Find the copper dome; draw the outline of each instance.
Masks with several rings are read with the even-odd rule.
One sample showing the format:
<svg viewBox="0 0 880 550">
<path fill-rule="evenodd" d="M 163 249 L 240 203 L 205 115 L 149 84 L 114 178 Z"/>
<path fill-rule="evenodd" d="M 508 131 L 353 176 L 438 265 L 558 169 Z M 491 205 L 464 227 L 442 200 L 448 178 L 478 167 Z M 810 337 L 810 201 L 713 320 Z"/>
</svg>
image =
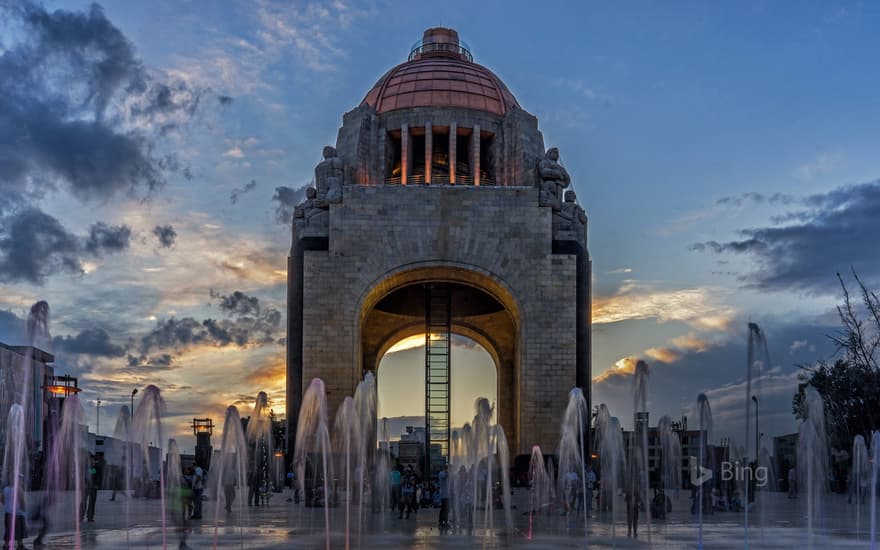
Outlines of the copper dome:
<svg viewBox="0 0 880 550">
<path fill-rule="evenodd" d="M 412 49 L 408 61 L 393 68 L 380 78 L 360 104 L 372 106 L 378 113 L 417 107 L 447 107 L 472 109 L 502 115 L 511 107 L 519 107 L 517 101 L 501 80 L 487 68 L 473 62 L 470 51 L 460 42 L 456 31 L 444 28 L 433 28 L 425 31 L 423 39 Z"/>
</svg>

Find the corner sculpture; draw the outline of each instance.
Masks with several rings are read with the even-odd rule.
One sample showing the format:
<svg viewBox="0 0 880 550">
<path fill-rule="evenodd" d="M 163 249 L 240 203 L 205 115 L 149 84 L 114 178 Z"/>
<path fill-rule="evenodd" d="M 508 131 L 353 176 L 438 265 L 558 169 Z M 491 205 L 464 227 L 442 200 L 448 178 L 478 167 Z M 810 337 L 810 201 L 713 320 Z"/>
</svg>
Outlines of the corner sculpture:
<svg viewBox="0 0 880 550">
<path fill-rule="evenodd" d="M 555 212 L 562 211 L 562 206 L 563 190 L 569 186 L 571 182 L 570 176 L 566 170 L 559 162 L 559 151 L 555 146 L 547 150 L 544 158 L 538 163 L 539 181 L 539 206 L 551 206 Z"/>
<path fill-rule="evenodd" d="M 343 160 L 339 157 L 335 148 L 327 145 L 323 150 L 323 160 L 315 167 L 315 187 L 306 188 L 306 199 L 295 207 L 293 215 L 293 225 L 294 235 L 303 236 L 307 233 L 312 236 L 326 235 L 329 229 L 329 204 L 340 204 L 342 200 L 342 190 L 344 170 Z"/>
</svg>

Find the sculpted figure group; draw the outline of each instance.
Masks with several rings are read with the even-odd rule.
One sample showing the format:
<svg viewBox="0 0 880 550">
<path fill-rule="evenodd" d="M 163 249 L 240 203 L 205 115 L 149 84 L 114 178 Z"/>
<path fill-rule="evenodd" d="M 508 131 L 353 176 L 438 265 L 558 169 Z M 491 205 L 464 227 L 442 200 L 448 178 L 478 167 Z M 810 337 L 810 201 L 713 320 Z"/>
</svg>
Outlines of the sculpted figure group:
<svg viewBox="0 0 880 550">
<path fill-rule="evenodd" d="M 563 192 L 571 183 L 570 177 L 567 171 L 559 162 L 559 152 L 557 148 L 553 147 L 547 150 L 544 158 L 538 163 L 538 169 L 540 180 L 539 187 L 539 204 L 542 206 L 551 206 L 556 213 L 562 210 Z"/>
<path fill-rule="evenodd" d="M 329 221 L 329 205 L 342 203 L 342 190 L 344 175 L 344 165 L 335 148 L 327 145 L 323 150 L 323 160 L 315 167 L 315 187 L 309 187 L 306 191 L 306 200 L 294 209 L 293 222 L 295 230 L 301 231 L 307 227 L 311 229 L 327 229 Z"/>
</svg>

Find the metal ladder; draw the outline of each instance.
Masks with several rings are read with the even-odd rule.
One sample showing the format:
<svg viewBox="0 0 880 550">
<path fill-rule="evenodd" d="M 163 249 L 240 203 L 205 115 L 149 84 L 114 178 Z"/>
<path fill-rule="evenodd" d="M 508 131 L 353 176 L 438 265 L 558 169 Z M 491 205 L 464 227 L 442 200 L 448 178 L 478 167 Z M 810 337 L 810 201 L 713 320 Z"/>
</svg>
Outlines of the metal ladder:
<svg viewBox="0 0 880 550">
<path fill-rule="evenodd" d="M 426 345 L 425 349 L 426 365 L 425 419 L 426 425 L 425 475 L 431 477 L 442 469 L 449 451 L 450 431 L 450 404 L 451 316 L 451 298 L 449 289 L 441 286 L 429 284 L 425 286 L 426 296 Z"/>
</svg>

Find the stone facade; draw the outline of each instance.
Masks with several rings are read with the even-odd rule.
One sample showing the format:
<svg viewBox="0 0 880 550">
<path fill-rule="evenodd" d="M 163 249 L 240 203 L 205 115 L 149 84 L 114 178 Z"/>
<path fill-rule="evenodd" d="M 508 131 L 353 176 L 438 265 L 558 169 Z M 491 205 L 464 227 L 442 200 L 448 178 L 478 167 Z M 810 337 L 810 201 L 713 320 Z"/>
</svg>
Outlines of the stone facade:
<svg viewBox="0 0 880 550">
<path fill-rule="evenodd" d="M 304 389 L 315 376 L 325 381 L 331 415 L 347 394 L 351 396 L 366 371 L 375 369 L 385 350 L 398 338 L 425 330 L 404 316 L 375 307 L 386 297 L 408 286 L 443 283 L 473 289 L 499 308 L 486 314 L 453 319 L 452 331 L 475 339 L 490 351 L 498 369 L 498 418 L 509 439 L 512 453 L 528 453 L 535 443 L 548 453 L 557 446 L 561 419 L 570 389 L 579 385 L 590 402 L 590 263 L 586 243 L 586 216 L 571 193 L 551 205 L 546 199 L 547 154 L 535 117 L 513 104 L 501 114 L 471 109 L 423 106 L 379 112 L 366 103 L 346 114 L 335 146 L 344 171 L 341 200 L 329 200 L 320 185 L 295 212 L 288 276 L 288 347 L 287 414 L 290 446 Z M 483 143 L 492 150 L 480 152 L 480 140 L 472 140 L 468 167 L 475 173 L 471 185 L 430 183 L 430 168 L 422 173 L 426 183 L 405 185 L 390 176 L 389 147 L 397 147 L 398 169 L 411 160 L 410 135 L 425 135 L 424 163 L 431 168 L 433 127 L 444 129 L 436 135 L 449 140 L 450 182 L 454 179 L 457 134 L 489 136 Z M 479 185 L 481 161 L 491 163 L 492 185 Z M 553 187 L 560 196 L 568 181 Z M 423 134 L 411 134 L 411 129 L 422 129 Z"/>
</svg>

